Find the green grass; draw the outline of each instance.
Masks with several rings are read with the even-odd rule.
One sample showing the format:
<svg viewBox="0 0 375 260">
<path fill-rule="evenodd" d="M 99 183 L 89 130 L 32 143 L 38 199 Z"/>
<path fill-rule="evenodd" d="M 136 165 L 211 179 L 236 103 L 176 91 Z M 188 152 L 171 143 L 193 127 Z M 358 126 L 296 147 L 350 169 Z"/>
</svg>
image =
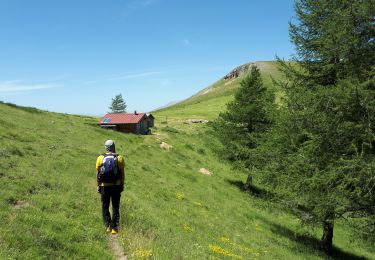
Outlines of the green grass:
<svg viewBox="0 0 375 260">
<path fill-rule="evenodd" d="M 34 109 L 0 104 L 0 179 L 3 186 L 0 192 L 0 259 L 56 259 L 113 259 L 114 255 L 109 246 L 109 239 L 102 224 L 99 196 L 96 192 L 96 185 L 94 164 L 97 156 L 103 152 L 103 145 L 106 139 L 115 139 L 118 152 L 125 156 L 126 166 L 126 187 L 122 197 L 119 242 L 130 259 L 150 258 L 156 259 L 325 259 L 317 244 L 321 236 L 320 229 L 312 229 L 300 225 L 298 218 L 282 204 L 242 192 L 239 187 L 246 178 L 246 174 L 233 169 L 214 154 L 213 149 L 219 145 L 212 136 L 208 124 L 190 124 L 185 121 L 190 118 L 214 119 L 232 97 L 239 80 L 235 80 L 228 85 L 219 80 L 214 90 L 155 113 L 156 128 L 151 136 L 140 136 L 115 132 L 97 127 L 98 118 L 51 113 Z M 375 259 L 375 250 L 353 235 L 346 222 L 338 222 L 335 227 L 334 242 L 337 259 L 360 257 Z M 272 88 L 268 73 L 275 73 L 273 65 L 262 69 L 265 84 Z M 162 141 L 174 146 L 170 151 L 162 150 L 159 146 Z M 210 176 L 199 173 L 199 168 L 205 168 L 214 174 Z"/>
<path fill-rule="evenodd" d="M 176 120 L 181 119 L 185 120 L 195 118 L 201 118 L 211 120 L 217 118 L 218 114 L 226 109 L 226 104 L 232 100 L 235 92 L 239 86 L 241 81 L 246 75 L 244 75 L 238 78 L 226 80 L 219 80 L 211 86 L 201 91 L 195 95 L 170 107 L 165 108 L 158 111 L 157 112 L 165 117 L 164 122 L 166 117 L 172 118 Z M 279 103 L 282 96 L 281 90 L 273 85 L 271 76 L 276 79 L 280 79 L 282 74 L 278 71 L 276 62 L 272 61 L 264 61 L 262 62 L 256 62 L 255 65 L 257 65 L 261 72 L 263 83 L 269 88 L 273 89 L 276 94 L 276 102 Z"/>
<path fill-rule="evenodd" d="M 0 254 L 0 259 L 17 258 L 27 259 L 40 258 L 68 258 L 72 256 L 94 258 L 100 255 L 108 258 L 112 255 L 108 249 L 105 237 L 100 233 L 99 211 L 93 210 L 97 205 L 99 201 L 93 189 L 95 185 L 92 161 L 100 150 L 99 147 L 94 148 L 94 143 L 88 142 L 89 138 L 97 139 L 101 137 L 91 124 L 95 119 L 68 115 L 56 114 L 25 108 L 18 108 L 1 104 L 0 109 L 2 116 L 0 126 L 0 179 L 2 184 L 0 206 L 2 224 L 0 228 L 1 235 L 0 240 L 1 245 Z"/>
</svg>

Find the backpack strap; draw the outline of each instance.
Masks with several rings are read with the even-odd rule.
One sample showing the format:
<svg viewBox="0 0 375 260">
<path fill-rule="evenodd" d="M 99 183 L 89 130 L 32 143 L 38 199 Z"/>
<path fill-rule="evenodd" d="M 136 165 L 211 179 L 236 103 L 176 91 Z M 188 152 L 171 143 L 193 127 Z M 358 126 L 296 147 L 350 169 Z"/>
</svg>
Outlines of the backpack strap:
<svg viewBox="0 0 375 260">
<path fill-rule="evenodd" d="M 103 159 L 104 160 L 105 157 L 110 156 L 114 156 L 114 159 L 115 157 L 117 164 L 117 168 L 118 166 L 118 154 L 116 153 L 111 153 L 107 154 L 109 153 L 104 153 L 103 155 L 102 153 Z M 100 166 L 104 165 L 103 164 L 103 161 L 102 163 Z"/>
<path fill-rule="evenodd" d="M 115 153 L 111 153 L 107 154 L 108 153 L 106 153 L 100 154 L 103 156 L 103 160 L 104 160 L 105 157 L 112 155 L 114 155 L 115 158 L 119 157 L 117 156 L 119 155 Z M 102 163 L 99 165 L 100 167 L 103 166 L 103 162 L 102 160 Z"/>
<path fill-rule="evenodd" d="M 114 153 L 103 153 L 102 156 L 104 157 L 111 156 L 118 157 L 118 154 Z"/>
</svg>

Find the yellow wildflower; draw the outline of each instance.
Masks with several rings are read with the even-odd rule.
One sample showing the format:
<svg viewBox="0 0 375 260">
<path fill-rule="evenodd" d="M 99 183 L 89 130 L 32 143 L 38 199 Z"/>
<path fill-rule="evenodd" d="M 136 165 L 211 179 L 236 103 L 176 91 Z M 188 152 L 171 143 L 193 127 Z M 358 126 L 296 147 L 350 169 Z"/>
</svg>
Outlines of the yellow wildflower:
<svg viewBox="0 0 375 260">
<path fill-rule="evenodd" d="M 257 225 L 256 223 L 255 228 L 257 231 L 261 231 L 262 229 L 258 223 Z"/>
<path fill-rule="evenodd" d="M 176 195 L 176 199 L 181 200 L 185 199 L 184 198 L 184 194 L 180 192 L 177 192 Z"/>
<path fill-rule="evenodd" d="M 144 258 L 151 257 L 153 255 L 151 250 L 142 249 L 138 249 L 133 253 L 133 257 L 134 256 L 137 258 Z"/>
<path fill-rule="evenodd" d="M 187 224 L 184 224 L 183 227 L 184 230 L 188 232 L 191 231 L 191 227 Z"/>
<path fill-rule="evenodd" d="M 223 236 L 223 237 L 220 238 L 221 241 L 230 245 L 237 249 L 241 250 L 242 251 L 248 252 L 249 253 L 258 254 L 254 249 L 248 248 L 242 245 L 232 242 L 231 242 L 229 238 Z"/>
<path fill-rule="evenodd" d="M 229 238 L 223 236 L 223 237 L 220 238 L 221 241 L 225 242 L 229 242 L 230 241 Z"/>
<path fill-rule="evenodd" d="M 219 246 L 213 245 L 210 244 L 209 247 L 210 250 L 215 253 L 224 255 L 230 257 L 238 259 L 242 259 L 242 257 L 234 254 L 224 249 Z"/>
</svg>

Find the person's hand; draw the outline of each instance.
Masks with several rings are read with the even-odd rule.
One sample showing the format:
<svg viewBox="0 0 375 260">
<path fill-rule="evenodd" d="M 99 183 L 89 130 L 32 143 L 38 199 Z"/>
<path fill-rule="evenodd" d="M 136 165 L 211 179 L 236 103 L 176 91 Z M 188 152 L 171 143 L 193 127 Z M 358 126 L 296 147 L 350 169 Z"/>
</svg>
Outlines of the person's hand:
<svg viewBox="0 0 375 260">
<path fill-rule="evenodd" d="M 100 193 L 101 193 L 101 186 L 97 186 L 97 192 Z"/>
</svg>

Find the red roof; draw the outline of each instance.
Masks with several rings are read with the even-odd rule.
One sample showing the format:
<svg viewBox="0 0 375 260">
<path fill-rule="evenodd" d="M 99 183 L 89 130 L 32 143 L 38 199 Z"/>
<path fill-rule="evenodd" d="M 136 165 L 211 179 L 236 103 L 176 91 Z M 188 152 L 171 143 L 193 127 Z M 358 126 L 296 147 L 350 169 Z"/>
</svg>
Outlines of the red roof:
<svg viewBox="0 0 375 260">
<path fill-rule="evenodd" d="M 103 117 L 100 119 L 99 123 L 102 124 L 110 124 L 108 125 L 115 124 L 135 124 L 139 122 L 145 115 L 145 113 L 136 113 L 138 114 L 130 113 L 117 113 L 113 114 L 107 114 Z"/>
</svg>

